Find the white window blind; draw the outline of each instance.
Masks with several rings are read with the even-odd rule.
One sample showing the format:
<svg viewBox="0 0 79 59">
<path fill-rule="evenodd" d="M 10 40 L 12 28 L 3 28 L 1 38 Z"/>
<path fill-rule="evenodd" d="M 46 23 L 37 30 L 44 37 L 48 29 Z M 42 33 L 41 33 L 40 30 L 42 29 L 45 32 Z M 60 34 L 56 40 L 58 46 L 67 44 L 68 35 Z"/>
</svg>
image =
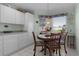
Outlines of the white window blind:
<svg viewBox="0 0 79 59">
<path fill-rule="evenodd" d="M 56 30 L 56 29 L 59 30 L 57 29 L 62 29 L 62 26 L 65 25 L 66 25 L 67 17 L 68 16 L 59 16 L 57 17 L 52 17 L 52 28 Z"/>
</svg>

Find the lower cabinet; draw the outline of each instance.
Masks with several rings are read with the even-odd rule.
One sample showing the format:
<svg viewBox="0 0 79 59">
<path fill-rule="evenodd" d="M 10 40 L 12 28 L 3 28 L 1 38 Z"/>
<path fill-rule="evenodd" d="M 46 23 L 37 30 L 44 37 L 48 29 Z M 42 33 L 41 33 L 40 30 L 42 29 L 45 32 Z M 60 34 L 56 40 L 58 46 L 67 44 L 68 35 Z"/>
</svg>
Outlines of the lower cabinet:
<svg viewBox="0 0 79 59">
<path fill-rule="evenodd" d="M 7 56 L 5 55 L 10 55 L 14 53 L 20 49 L 21 49 L 27 46 L 32 43 L 33 39 L 32 40 L 31 35 L 29 39 L 29 34 L 27 33 L 17 33 L 19 34 L 15 33 L 13 34 L 7 34 L 0 36 L 0 57 L 2 55 Z"/>
<path fill-rule="evenodd" d="M 28 38 L 28 34 L 26 33 L 22 33 L 24 34 L 19 34 L 18 37 L 18 47 L 19 49 L 23 48 L 28 45 L 28 40 L 27 42 Z"/>
<path fill-rule="evenodd" d="M 0 36 L 0 56 L 4 55 L 3 54 L 3 38 L 4 37 Z"/>
<path fill-rule="evenodd" d="M 4 55 L 9 55 L 17 50 L 18 48 L 17 41 L 18 43 L 17 39 L 17 35 L 5 35 L 4 38 Z"/>
<path fill-rule="evenodd" d="M 34 38 L 33 37 L 32 32 L 29 32 L 28 35 L 28 40 L 29 38 L 28 42 L 30 43 L 33 43 L 34 42 Z M 37 37 L 36 36 L 36 38 L 37 38 Z"/>
</svg>

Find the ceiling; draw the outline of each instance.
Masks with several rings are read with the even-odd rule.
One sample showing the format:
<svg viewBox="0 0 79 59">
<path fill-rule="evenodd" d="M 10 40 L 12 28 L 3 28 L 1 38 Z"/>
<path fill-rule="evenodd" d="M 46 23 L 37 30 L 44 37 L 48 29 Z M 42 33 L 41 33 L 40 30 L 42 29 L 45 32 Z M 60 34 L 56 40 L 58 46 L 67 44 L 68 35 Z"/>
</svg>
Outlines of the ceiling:
<svg viewBox="0 0 79 59">
<path fill-rule="evenodd" d="M 64 13 L 73 13 L 75 10 L 75 5 L 77 4 L 71 3 L 8 3 L 4 4 L 7 5 L 11 7 L 13 7 L 17 9 L 21 9 L 27 11 L 32 12 L 39 15 L 54 15 Z"/>
</svg>

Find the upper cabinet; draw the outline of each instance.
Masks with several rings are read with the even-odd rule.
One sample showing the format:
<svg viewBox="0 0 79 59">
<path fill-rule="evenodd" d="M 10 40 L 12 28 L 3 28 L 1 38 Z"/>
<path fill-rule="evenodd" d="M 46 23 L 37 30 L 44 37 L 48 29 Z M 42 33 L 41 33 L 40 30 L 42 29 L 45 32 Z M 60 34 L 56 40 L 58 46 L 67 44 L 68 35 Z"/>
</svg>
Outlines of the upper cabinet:
<svg viewBox="0 0 79 59">
<path fill-rule="evenodd" d="M 34 15 L 30 13 L 26 12 L 28 13 L 25 13 L 25 19 L 24 26 L 24 30 L 31 31 L 29 32 L 33 31 L 34 25 Z"/>
<path fill-rule="evenodd" d="M 15 17 L 16 15 L 15 19 L 16 19 L 15 23 L 18 24 L 24 24 L 24 13 L 21 12 L 16 10 L 15 13 L 16 11 Z"/>
<path fill-rule="evenodd" d="M 24 24 L 24 13 L 21 12 L 9 7 L 2 5 L 0 5 L 0 22 L 5 23 L 18 24 Z"/>
<path fill-rule="evenodd" d="M 0 22 L 7 23 L 13 23 L 14 25 L 15 21 L 15 16 L 14 18 L 15 13 L 14 9 L 1 5 L 0 6 L 0 12 L 1 16 L 0 14 L 1 19 Z"/>
</svg>

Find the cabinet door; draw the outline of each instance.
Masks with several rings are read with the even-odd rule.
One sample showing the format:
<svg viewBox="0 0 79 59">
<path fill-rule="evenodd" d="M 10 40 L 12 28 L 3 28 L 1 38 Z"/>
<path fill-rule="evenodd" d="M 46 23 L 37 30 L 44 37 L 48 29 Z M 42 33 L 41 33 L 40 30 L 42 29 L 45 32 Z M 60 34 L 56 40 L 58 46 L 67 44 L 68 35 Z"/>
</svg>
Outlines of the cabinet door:
<svg viewBox="0 0 79 59">
<path fill-rule="evenodd" d="M 24 24 L 24 13 L 21 12 L 16 10 L 16 24 Z"/>
<path fill-rule="evenodd" d="M 32 31 L 34 26 L 33 27 L 34 19 L 33 15 L 29 13 L 25 13 L 25 19 L 24 30 L 31 31 Z"/>
<path fill-rule="evenodd" d="M 18 39 L 18 43 L 19 49 L 23 48 L 28 45 L 29 42 L 27 41 L 28 39 L 28 34 L 24 33 L 20 34 L 19 33 Z"/>
<path fill-rule="evenodd" d="M 9 55 L 14 52 L 18 49 L 17 40 L 17 35 L 8 35 L 4 36 L 4 55 Z"/>
<path fill-rule="evenodd" d="M 20 24 L 24 24 L 24 15 L 25 17 L 24 13 L 20 12 Z"/>
<path fill-rule="evenodd" d="M 3 38 L 4 37 L 0 36 L 0 56 L 4 55 L 3 54 Z"/>
<path fill-rule="evenodd" d="M 14 25 L 15 21 L 15 10 L 9 7 L 1 5 L 1 22 L 6 23 L 13 23 Z"/>
<path fill-rule="evenodd" d="M 24 26 L 24 30 L 27 31 L 28 27 L 28 18 L 29 20 L 28 16 L 29 17 L 27 13 L 25 13 L 25 19 Z"/>
<path fill-rule="evenodd" d="M 23 40 L 24 39 L 23 43 L 24 41 L 23 46 L 28 46 L 30 43 L 28 37 L 28 33 L 23 33 L 23 38 L 24 36 Z"/>
</svg>

